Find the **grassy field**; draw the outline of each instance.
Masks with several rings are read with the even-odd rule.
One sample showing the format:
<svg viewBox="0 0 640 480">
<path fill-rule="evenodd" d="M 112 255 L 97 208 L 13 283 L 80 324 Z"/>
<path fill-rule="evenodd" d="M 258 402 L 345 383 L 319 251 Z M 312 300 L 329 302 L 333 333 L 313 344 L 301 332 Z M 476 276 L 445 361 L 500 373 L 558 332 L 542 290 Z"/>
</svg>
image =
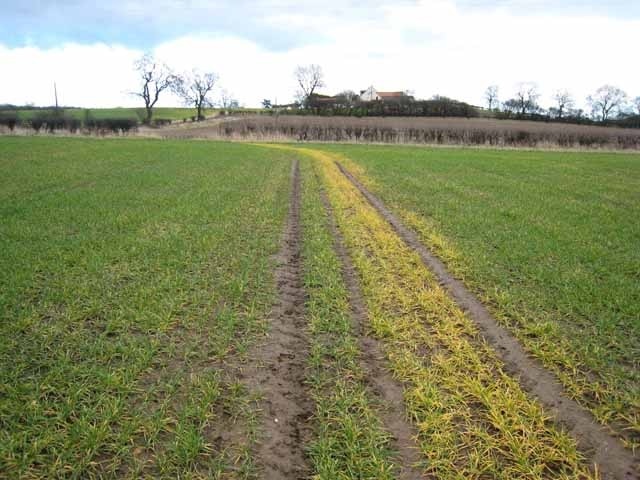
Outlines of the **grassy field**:
<svg viewBox="0 0 640 480">
<path fill-rule="evenodd" d="M 289 162 L 285 153 L 232 144 L 184 144 L 135 140 L 123 142 L 41 138 L 0 139 L 0 219 L 0 373 L 0 476 L 31 478 L 79 477 L 110 475 L 138 478 L 142 475 L 178 477 L 215 476 L 227 470 L 251 472 L 251 397 L 236 380 L 225 375 L 225 364 L 241 352 L 261 328 L 273 297 L 270 256 L 277 251 L 287 203 Z M 216 445 L 216 437 L 240 423 L 246 431 L 240 443 Z"/>
<path fill-rule="evenodd" d="M 319 480 L 416 478 L 416 471 L 435 478 L 599 479 L 599 465 L 590 464 L 590 455 L 504 367 L 493 346 L 484 341 L 474 320 L 456 304 L 431 271 L 335 165 L 339 160 L 398 212 L 518 337 L 526 349 L 555 371 L 571 394 L 633 446 L 638 439 L 638 270 L 638 230 L 640 167 L 638 156 L 323 145 L 307 147 L 165 140 L 4 137 L 0 139 L 0 462 L 1 478 L 264 478 L 272 460 L 259 447 L 269 441 L 285 454 L 303 449 L 301 470 Z M 303 416 L 277 410 L 294 403 Z M 297 160 L 300 176 L 291 173 Z"/>
<path fill-rule="evenodd" d="M 75 108 L 63 108 L 64 113 L 83 121 L 87 115 L 94 119 L 112 119 L 117 118 L 132 119 L 143 121 L 146 117 L 146 112 L 144 108 L 93 108 L 89 109 Z M 189 120 L 196 115 L 195 108 L 165 107 L 158 107 L 153 109 L 153 119 L 167 119 L 175 121 Z M 51 112 L 52 110 L 33 109 L 17 110 L 19 119 L 23 120 L 30 119 L 39 114 L 45 112 Z M 202 113 L 207 117 L 216 115 L 222 110 L 218 108 L 207 108 Z M 249 113 L 257 113 L 261 109 L 241 109 L 242 112 Z"/>
<path fill-rule="evenodd" d="M 492 350 L 480 341 L 476 328 L 439 286 L 434 278 L 394 233 L 392 229 L 341 174 L 333 162 L 337 158 L 313 151 L 319 171 L 324 178 L 340 226 L 359 274 L 370 317 L 371 329 L 384 343 L 391 370 L 405 386 L 405 403 L 408 414 L 418 426 L 418 445 L 426 460 L 423 465 L 424 472 L 437 478 L 472 478 L 479 476 L 504 479 L 561 477 L 590 478 L 572 439 L 548 422 L 540 406 L 526 396 L 514 380 L 504 373 Z"/>
<path fill-rule="evenodd" d="M 481 296 L 503 323 L 513 329 L 527 348 L 557 373 L 576 398 L 591 409 L 602 422 L 609 424 L 635 446 L 640 442 L 640 311 L 640 226 L 636 220 L 640 215 L 640 155 L 519 152 L 373 147 L 325 147 L 347 156 L 362 173 L 362 178 L 415 229 L 420 232 L 425 243 L 434 248 L 452 271 Z"/>
</svg>

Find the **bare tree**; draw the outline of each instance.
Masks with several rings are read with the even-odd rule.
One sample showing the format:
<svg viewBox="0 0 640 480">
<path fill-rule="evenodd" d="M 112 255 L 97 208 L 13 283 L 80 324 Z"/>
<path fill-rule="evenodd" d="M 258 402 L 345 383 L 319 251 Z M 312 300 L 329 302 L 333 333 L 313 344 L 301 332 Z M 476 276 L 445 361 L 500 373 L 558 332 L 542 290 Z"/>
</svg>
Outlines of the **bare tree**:
<svg viewBox="0 0 640 480">
<path fill-rule="evenodd" d="M 323 73 L 321 67 L 315 64 L 313 64 L 306 66 L 298 66 L 294 73 L 300 90 L 297 93 L 297 97 L 304 106 L 308 106 L 310 98 L 315 92 L 316 90 L 325 86 Z"/>
<path fill-rule="evenodd" d="M 635 107 L 637 114 L 640 115 L 640 95 L 633 100 L 633 103 Z"/>
<path fill-rule="evenodd" d="M 515 97 L 519 115 L 524 115 L 528 113 L 535 113 L 539 108 L 538 103 L 537 102 L 540 96 L 536 83 L 524 82 L 518 85 Z"/>
<path fill-rule="evenodd" d="M 217 75 L 211 72 L 205 73 L 194 70 L 190 73 L 187 73 L 177 77 L 173 85 L 174 92 L 181 97 L 186 104 L 193 105 L 196 110 L 197 116 L 196 116 L 198 122 L 204 119 L 203 110 L 204 108 L 213 106 L 213 103 L 207 98 L 213 89 L 218 79 Z"/>
<path fill-rule="evenodd" d="M 336 95 L 335 97 L 338 103 L 342 105 L 349 106 L 353 105 L 357 101 L 359 97 L 354 91 L 350 90 L 344 90 Z"/>
<path fill-rule="evenodd" d="M 555 115 L 556 117 L 560 119 L 566 114 L 575 106 L 575 102 L 572 95 L 566 90 L 559 90 L 554 93 L 553 97 L 555 101 L 555 106 L 551 110 Z"/>
<path fill-rule="evenodd" d="M 152 118 L 153 108 L 159 99 L 160 94 L 165 90 L 171 88 L 174 84 L 177 78 L 165 64 L 158 63 L 151 54 L 145 54 L 140 59 L 135 62 L 134 67 L 140 76 L 142 81 L 139 90 L 131 94 L 142 98 L 145 104 L 146 116 L 145 123 L 149 124 Z"/>
<path fill-rule="evenodd" d="M 224 109 L 235 108 L 239 108 L 239 103 L 237 99 L 235 99 L 233 95 L 226 89 L 222 89 L 220 96 L 219 105 Z"/>
<path fill-rule="evenodd" d="M 485 94 L 485 98 L 487 101 L 489 111 L 498 106 L 498 99 L 499 87 L 496 85 L 491 85 L 486 89 Z"/>
<path fill-rule="evenodd" d="M 605 85 L 597 89 L 595 93 L 587 98 L 587 101 L 591 107 L 593 116 L 604 122 L 608 120 L 613 113 L 618 112 L 623 108 L 627 100 L 627 95 L 624 91 L 617 87 L 609 85 Z"/>
</svg>

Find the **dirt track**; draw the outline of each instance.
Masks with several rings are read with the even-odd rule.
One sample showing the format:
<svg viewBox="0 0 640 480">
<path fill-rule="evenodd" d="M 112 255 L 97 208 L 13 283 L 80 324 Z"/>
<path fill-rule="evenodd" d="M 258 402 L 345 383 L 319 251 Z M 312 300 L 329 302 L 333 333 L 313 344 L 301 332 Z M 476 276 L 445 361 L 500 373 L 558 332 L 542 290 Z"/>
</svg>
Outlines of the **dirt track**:
<svg viewBox="0 0 640 480">
<path fill-rule="evenodd" d="M 257 346 L 249 357 L 251 364 L 245 374 L 246 382 L 264 397 L 261 403 L 262 419 L 262 436 L 258 439 L 257 458 L 263 479 L 296 479 L 309 477 L 310 470 L 304 449 L 310 435 L 310 419 L 313 413 L 313 406 L 305 386 L 305 370 L 308 354 L 308 341 L 305 334 L 306 324 L 304 313 L 305 294 L 302 284 L 300 211 L 301 207 L 300 173 L 298 163 L 293 164 L 291 202 L 281 250 L 278 255 L 278 264 L 275 274 L 278 298 L 271 314 L 268 336 L 265 342 Z"/>
<path fill-rule="evenodd" d="M 340 170 L 378 212 L 394 229 L 404 242 L 418 254 L 427 268 L 435 274 L 441 284 L 458 304 L 477 325 L 482 335 L 493 348 L 504 363 L 506 371 L 518 378 L 523 388 L 539 400 L 548 412 L 573 435 L 582 451 L 589 456 L 592 463 L 597 463 L 602 477 L 606 479 L 620 479 L 629 480 L 637 478 L 638 458 L 604 427 L 598 423 L 590 413 L 567 395 L 564 388 L 553 374 L 544 368 L 540 362 L 529 357 L 516 338 L 496 321 L 481 302 L 447 271 L 443 263 L 430 252 L 421 242 L 416 233 L 405 227 L 402 223 L 388 208 L 341 165 L 335 162 Z"/>
<path fill-rule="evenodd" d="M 242 117 L 231 117 L 215 117 L 201 122 L 189 123 L 177 123 L 159 128 L 147 128 L 139 130 L 139 135 L 143 136 L 167 139 L 216 139 L 221 137 L 217 130 L 222 123 L 238 121 Z"/>
</svg>

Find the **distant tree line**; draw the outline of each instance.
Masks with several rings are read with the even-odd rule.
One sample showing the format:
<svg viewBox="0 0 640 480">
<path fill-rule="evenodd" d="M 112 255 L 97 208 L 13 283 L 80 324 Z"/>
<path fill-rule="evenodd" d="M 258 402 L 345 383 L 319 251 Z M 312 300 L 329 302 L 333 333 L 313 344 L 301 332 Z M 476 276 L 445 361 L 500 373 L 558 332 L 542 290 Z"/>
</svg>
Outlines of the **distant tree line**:
<svg viewBox="0 0 640 480">
<path fill-rule="evenodd" d="M 335 97 L 335 101 L 328 102 L 323 98 L 313 96 L 307 100 L 307 107 L 300 109 L 293 109 L 291 113 L 301 114 L 353 116 L 357 117 L 394 116 L 407 116 L 411 117 L 422 116 L 453 117 L 476 117 L 480 114 L 476 108 L 466 103 L 442 96 L 436 96 L 427 100 L 416 100 L 411 97 L 401 98 L 391 101 L 363 101 L 353 95 L 349 100 L 345 100 L 344 92 Z"/>
<path fill-rule="evenodd" d="M 297 66 L 294 72 L 297 86 L 295 103 L 286 105 L 274 105 L 270 99 L 263 99 L 262 106 L 267 113 L 306 115 L 371 117 L 382 116 L 433 117 L 476 117 L 584 124 L 596 124 L 640 128 L 640 96 L 631 99 L 622 89 L 606 84 L 587 97 L 588 112 L 576 107 L 575 97 L 565 88 L 553 93 L 553 104 L 546 109 L 540 105 L 540 94 L 537 84 L 529 82 L 520 83 L 512 96 L 501 102 L 498 85 L 490 85 L 485 92 L 486 108 L 439 95 L 426 99 L 417 99 L 407 91 L 398 96 L 371 100 L 371 95 L 360 95 L 349 89 L 332 96 L 322 95 L 318 91 L 326 86 L 322 69 L 319 65 Z M 193 122 L 203 120 L 205 108 L 218 106 L 226 110 L 239 108 L 239 103 L 227 90 L 219 88 L 219 78 L 216 73 L 193 70 L 187 73 L 178 73 L 146 53 L 133 64 L 139 78 L 139 85 L 131 94 L 141 99 L 144 105 L 143 123 L 150 125 L 163 125 L 167 120 L 153 118 L 154 109 L 161 97 L 169 91 L 181 98 L 184 104 L 194 108 Z M 28 120 L 23 120 L 9 110 L 40 110 L 40 106 L 0 106 L 0 124 L 12 130 L 18 126 L 51 131 L 63 128 L 74 131 L 80 128 L 126 132 L 137 125 L 137 120 L 116 118 L 79 120 L 64 114 L 64 109 L 48 107 Z M 212 98 L 218 89 L 218 101 Z"/>
<path fill-rule="evenodd" d="M 474 106 L 464 102 L 438 95 L 426 100 L 415 99 L 412 95 L 405 95 L 398 98 L 366 101 L 354 92 L 349 90 L 341 92 L 334 96 L 320 95 L 317 90 L 325 86 L 324 75 L 319 65 L 297 66 L 294 74 L 298 88 L 296 95 L 296 103 L 283 106 L 273 105 L 269 99 L 263 100 L 263 108 L 282 113 L 290 113 L 300 115 L 381 116 L 474 117 L 482 116 L 491 118 L 542 121 L 556 121 L 568 123 L 614 125 L 624 127 L 640 128 L 640 97 L 631 100 L 629 96 L 619 88 L 609 85 L 602 86 L 585 100 L 591 111 L 585 111 L 576 107 L 576 102 L 572 94 L 566 89 L 557 90 L 553 95 L 554 104 L 545 109 L 538 103 L 541 96 L 537 84 L 530 82 L 523 82 L 517 85 L 515 94 L 501 103 L 499 96 L 499 88 L 495 85 L 489 86 L 485 92 L 486 108 Z"/>
<path fill-rule="evenodd" d="M 554 104 L 545 109 L 539 103 L 540 94 L 536 83 L 520 83 L 517 88 L 514 96 L 501 104 L 498 99 L 498 87 L 494 85 L 487 88 L 485 92 L 485 97 L 489 111 L 494 113 L 497 118 L 509 118 L 566 122 L 575 123 L 595 123 L 640 128 L 640 96 L 632 100 L 621 88 L 610 85 L 603 85 L 585 99 L 591 111 L 585 111 L 576 107 L 576 101 L 572 94 L 566 89 L 557 90 L 553 95 Z"/>
</svg>

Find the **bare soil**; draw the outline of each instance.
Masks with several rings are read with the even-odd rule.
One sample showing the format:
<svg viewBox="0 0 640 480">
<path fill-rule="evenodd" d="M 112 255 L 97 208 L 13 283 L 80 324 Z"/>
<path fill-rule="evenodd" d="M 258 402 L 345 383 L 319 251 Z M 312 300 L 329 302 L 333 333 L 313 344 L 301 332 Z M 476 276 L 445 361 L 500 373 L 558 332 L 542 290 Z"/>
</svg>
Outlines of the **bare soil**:
<svg viewBox="0 0 640 480">
<path fill-rule="evenodd" d="M 304 449 L 311 435 L 311 418 L 313 414 L 313 405 L 305 385 L 308 352 L 307 327 L 304 313 L 305 295 L 303 285 L 301 258 L 301 234 L 300 213 L 301 205 L 300 174 L 297 160 L 293 165 L 292 178 L 291 203 L 275 274 L 278 296 L 269 319 L 268 333 L 265 341 L 258 344 L 249 356 L 249 365 L 242 375 L 247 385 L 261 395 L 262 429 L 256 450 L 257 462 L 261 471 L 261 479 L 302 479 L 310 476 L 310 470 Z"/>
<path fill-rule="evenodd" d="M 216 117 L 199 122 L 179 123 L 174 122 L 170 125 L 152 128 L 140 127 L 138 131 L 138 135 L 158 138 L 171 139 L 216 139 L 220 138 L 219 129 L 220 125 L 231 123 L 240 119 L 242 117 L 225 116 L 227 117 Z"/>
<path fill-rule="evenodd" d="M 399 468 L 396 477 L 400 480 L 416 480 L 424 478 L 418 466 L 424 460 L 413 439 L 417 437 L 417 430 L 408 422 L 404 406 L 403 389 L 400 383 L 395 380 L 385 366 L 383 350 L 379 341 L 368 334 L 368 315 L 355 269 L 344 244 L 343 237 L 336 224 L 332 209 L 324 191 L 321 191 L 322 201 L 327 213 L 329 227 L 334 237 L 334 248 L 343 267 L 342 273 L 348 292 L 354 330 L 358 338 L 361 355 L 361 366 L 365 374 L 367 385 L 379 400 L 382 407 L 379 413 L 385 427 L 392 437 L 392 445 L 397 454 L 396 460 Z"/>
<path fill-rule="evenodd" d="M 348 171 L 343 166 L 336 162 L 339 169 L 363 195 L 367 200 L 392 227 L 408 246 L 414 250 L 460 307 L 476 324 L 485 340 L 494 348 L 498 356 L 504 363 L 506 372 L 518 378 L 520 383 L 527 392 L 538 399 L 552 417 L 572 434 L 580 448 L 590 461 L 598 465 L 598 469 L 603 479 L 629 480 L 640 478 L 640 463 L 638 457 L 630 450 L 626 449 L 620 440 L 611 434 L 607 428 L 598 423 L 591 413 L 582 407 L 568 395 L 563 386 L 552 372 L 548 371 L 539 361 L 528 356 L 515 336 L 499 324 L 475 295 L 468 291 L 464 285 L 450 274 L 443 263 L 422 244 L 417 234 L 405 226 L 388 208 Z"/>
</svg>

